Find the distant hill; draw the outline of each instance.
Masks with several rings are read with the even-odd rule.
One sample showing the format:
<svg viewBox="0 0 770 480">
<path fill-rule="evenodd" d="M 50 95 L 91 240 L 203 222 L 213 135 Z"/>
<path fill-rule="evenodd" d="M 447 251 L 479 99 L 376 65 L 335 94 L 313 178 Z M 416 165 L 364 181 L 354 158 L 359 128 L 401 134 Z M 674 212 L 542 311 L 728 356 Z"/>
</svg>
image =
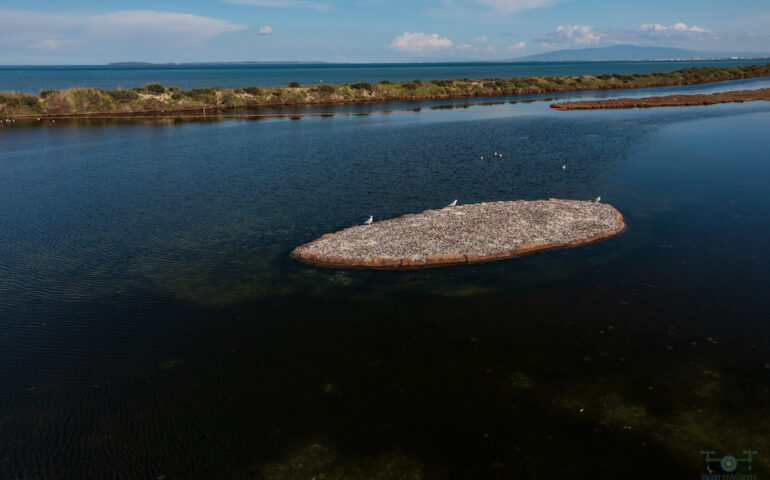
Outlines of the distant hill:
<svg viewBox="0 0 770 480">
<path fill-rule="evenodd" d="M 665 47 L 649 47 L 629 45 L 614 45 L 614 46 L 590 48 L 559 50 L 517 58 L 513 61 L 614 61 L 671 60 L 698 59 L 727 59 L 735 57 L 742 58 L 767 58 L 770 53 L 746 52 L 726 52 L 702 51 Z"/>
</svg>

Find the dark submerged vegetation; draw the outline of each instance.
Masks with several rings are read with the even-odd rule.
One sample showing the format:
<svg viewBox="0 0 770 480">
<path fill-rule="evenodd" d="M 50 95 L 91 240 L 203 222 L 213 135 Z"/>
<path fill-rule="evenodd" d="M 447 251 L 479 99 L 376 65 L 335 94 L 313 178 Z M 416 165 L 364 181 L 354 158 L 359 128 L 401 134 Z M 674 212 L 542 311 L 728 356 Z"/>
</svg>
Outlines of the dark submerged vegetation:
<svg viewBox="0 0 770 480">
<path fill-rule="evenodd" d="M 689 68 L 665 73 L 635 74 L 608 74 L 552 77 L 494 78 L 472 80 L 467 78 L 423 81 L 419 79 L 405 82 L 380 81 L 376 84 L 365 82 L 337 85 L 326 84 L 302 86 L 297 82 L 290 82 L 287 87 L 267 87 L 251 86 L 229 89 L 214 87 L 185 90 L 178 87 L 149 83 L 141 87 L 129 89 L 102 90 L 91 88 L 73 88 L 61 91 L 42 91 L 37 95 L 8 92 L 0 92 L 0 117 L 33 116 L 120 114 L 248 107 L 409 100 L 529 94 L 572 91 L 642 88 L 684 85 L 770 76 L 770 64 L 722 68 L 714 67 Z"/>
</svg>

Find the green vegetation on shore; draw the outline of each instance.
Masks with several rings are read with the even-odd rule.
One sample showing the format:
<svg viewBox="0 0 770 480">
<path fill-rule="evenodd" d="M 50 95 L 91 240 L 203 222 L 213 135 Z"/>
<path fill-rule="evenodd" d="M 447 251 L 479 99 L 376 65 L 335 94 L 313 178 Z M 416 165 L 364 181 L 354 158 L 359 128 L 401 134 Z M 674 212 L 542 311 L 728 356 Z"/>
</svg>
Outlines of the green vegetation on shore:
<svg viewBox="0 0 770 480">
<path fill-rule="evenodd" d="M 591 90 L 645 88 L 706 83 L 766 76 L 770 76 L 770 64 L 721 68 L 711 67 L 691 68 L 665 73 L 635 74 L 613 74 L 549 77 L 532 77 L 501 79 L 458 79 L 399 82 L 382 81 L 376 84 L 365 82 L 337 85 L 326 84 L 303 86 L 291 81 L 287 87 L 199 88 L 188 90 L 151 83 L 142 87 L 130 89 L 102 90 L 94 88 L 73 88 L 61 91 L 42 91 L 37 95 L 9 92 L 0 93 L 0 117 L 83 115 L 149 113 L 210 109 L 247 108 L 266 106 L 284 106 L 372 102 L 526 94 Z"/>
</svg>

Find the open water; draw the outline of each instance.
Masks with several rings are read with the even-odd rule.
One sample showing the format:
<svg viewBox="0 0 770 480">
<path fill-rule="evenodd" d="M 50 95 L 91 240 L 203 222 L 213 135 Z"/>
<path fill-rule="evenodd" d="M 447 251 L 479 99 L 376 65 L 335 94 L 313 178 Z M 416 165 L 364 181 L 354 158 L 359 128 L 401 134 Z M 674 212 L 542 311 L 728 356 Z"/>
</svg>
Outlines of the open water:
<svg viewBox="0 0 770 480">
<path fill-rule="evenodd" d="M 736 473 L 770 475 L 770 123 L 770 102 L 640 110 L 564 112 L 550 110 L 542 96 L 303 109 L 330 113 L 325 116 L 262 119 L 33 121 L 0 128 L 0 478 L 262 478 L 266 479 L 357 478 L 699 478 L 728 454 L 740 459 Z M 287 258 L 294 246 L 373 217 L 382 219 L 458 202 L 550 198 L 590 199 L 600 195 L 624 214 L 628 231 L 604 242 L 493 263 L 404 272 L 343 271 L 310 267 Z M 659 94 L 767 86 L 764 79 L 738 83 L 653 90 Z"/>
<path fill-rule="evenodd" d="M 408 81 L 417 78 L 424 80 L 456 78 L 496 78 L 614 73 L 622 74 L 664 72 L 694 67 L 713 66 L 720 68 L 751 64 L 762 64 L 768 61 L 734 60 L 715 60 L 711 61 L 591 62 L 499 62 L 477 63 L 405 63 L 383 64 L 276 64 L 222 65 L 76 66 L 0 66 L 0 91 L 16 91 L 36 94 L 41 90 L 60 90 L 78 86 L 107 89 L 140 87 L 152 81 L 167 86 L 173 85 L 185 89 L 217 86 L 225 88 L 243 87 L 251 85 L 264 86 L 286 85 L 294 80 L 304 85 L 324 83 L 339 84 L 365 81 L 375 83 L 381 80 Z"/>
</svg>

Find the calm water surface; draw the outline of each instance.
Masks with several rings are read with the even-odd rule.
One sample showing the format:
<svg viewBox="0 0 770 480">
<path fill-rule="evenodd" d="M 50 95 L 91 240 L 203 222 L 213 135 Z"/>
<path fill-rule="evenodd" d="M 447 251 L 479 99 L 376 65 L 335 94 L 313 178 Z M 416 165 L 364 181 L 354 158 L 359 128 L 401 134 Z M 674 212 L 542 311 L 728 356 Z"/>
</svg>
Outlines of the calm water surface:
<svg viewBox="0 0 770 480">
<path fill-rule="evenodd" d="M 449 107 L 449 101 L 405 104 L 418 113 L 246 120 L 114 122 L 90 121 L 0 128 L 0 477 L 5 478 L 360 478 L 698 478 L 706 469 L 701 450 L 715 450 L 718 457 L 756 449 L 752 473 L 770 476 L 770 256 L 770 102 L 620 111 L 556 112 L 543 100 L 511 105 L 508 99 Z M 629 230 L 605 242 L 494 263 L 409 272 L 340 271 L 310 267 L 286 258 L 294 246 L 374 216 L 376 220 L 442 206 L 457 198 L 461 203 L 556 197 L 588 200 L 598 195 L 624 213 Z"/>
<path fill-rule="evenodd" d="M 58 90 L 79 86 L 107 89 L 139 87 L 151 82 L 178 86 L 185 89 L 216 86 L 228 88 L 252 85 L 269 86 L 285 85 L 293 81 L 307 84 L 330 83 L 334 84 L 366 81 L 374 83 L 381 80 L 408 81 L 417 78 L 425 80 L 455 78 L 499 78 L 535 76 L 592 75 L 607 73 L 623 74 L 664 72 L 694 67 L 711 66 L 722 68 L 732 66 L 767 63 L 767 60 L 715 60 L 711 61 L 620 62 L 525 62 L 348 64 L 177 65 L 155 66 L 0 66 L 0 91 L 17 91 L 37 94 L 41 89 Z"/>
</svg>

